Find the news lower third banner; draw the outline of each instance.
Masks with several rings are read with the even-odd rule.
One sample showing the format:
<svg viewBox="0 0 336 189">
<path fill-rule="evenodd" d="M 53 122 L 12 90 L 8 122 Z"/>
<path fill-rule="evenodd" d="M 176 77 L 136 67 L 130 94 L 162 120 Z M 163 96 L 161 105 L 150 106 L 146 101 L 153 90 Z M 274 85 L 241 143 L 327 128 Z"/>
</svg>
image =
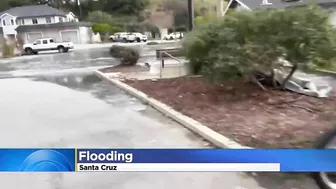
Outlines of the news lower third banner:
<svg viewBox="0 0 336 189">
<path fill-rule="evenodd" d="M 245 172 L 336 172 L 336 150 L 316 150 L 296 149 L 291 150 L 259 149 L 0 149 L 0 172 L 102 172 L 111 172 L 115 171 L 126 172 Z"/>
</svg>

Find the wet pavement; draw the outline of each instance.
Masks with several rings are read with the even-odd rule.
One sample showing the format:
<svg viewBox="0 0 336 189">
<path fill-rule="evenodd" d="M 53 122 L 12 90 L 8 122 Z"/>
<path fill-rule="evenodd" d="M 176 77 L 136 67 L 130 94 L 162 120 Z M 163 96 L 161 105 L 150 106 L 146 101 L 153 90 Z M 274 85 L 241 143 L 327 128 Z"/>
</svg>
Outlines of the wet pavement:
<svg viewBox="0 0 336 189">
<path fill-rule="evenodd" d="M 95 49 L 88 51 L 76 51 L 64 54 L 47 54 L 14 58 L 15 59 L 0 60 L 0 72 L 3 79 L 0 79 L 0 110 L 2 131 L 0 133 L 0 147 L 44 147 L 95 148 L 135 148 L 139 147 L 160 148 L 209 148 L 209 144 L 174 122 L 125 93 L 116 87 L 100 79 L 93 75 L 93 70 L 101 67 L 118 64 L 108 54 L 108 49 Z M 136 188 L 157 189 L 173 188 L 180 189 L 188 188 L 193 189 L 300 189 L 317 189 L 312 181 L 301 175 L 290 176 L 275 174 L 267 174 L 251 175 L 239 173 L 84 173 L 68 174 L 62 173 L 46 174 L 32 173 L 9 174 L 0 174 L 0 181 L 3 188 L 10 189 L 24 188 L 31 189 L 121 189 L 132 189 Z"/>
</svg>

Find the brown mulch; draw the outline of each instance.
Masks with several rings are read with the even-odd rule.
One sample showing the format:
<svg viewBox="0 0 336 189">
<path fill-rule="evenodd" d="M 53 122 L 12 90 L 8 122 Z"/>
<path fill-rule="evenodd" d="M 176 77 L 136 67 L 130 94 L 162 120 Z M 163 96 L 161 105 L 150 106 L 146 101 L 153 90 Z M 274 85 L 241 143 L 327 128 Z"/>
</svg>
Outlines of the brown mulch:
<svg viewBox="0 0 336 189">
<path fill-rule="evenodd" d="M 149 71 L 149 68 L 147 67 L 138 65 L 132 66 L 116 65 L 118 66 L 109 67 L 101 69 L 100 70 L 101 72 L 106 73 L 120 72 L 125 73 L 136 72 L 140 72 Z"/>
<path fill-rule="evenodd" d="M 252 84 L 240 81 L 221 83 L 223 84 L 210 84 L 200 77 L 184 77 L 186 78 L 170 79 L 153 81 L 149 80 L 141 81 L 127 80 L 126 83 L 136 88 L 170 106 L 176 110 L 206 125 L 212 129 L 244 145 L 252 147 L 269 148 L 299 148 L 312 147 L 317 138 L 330 129 L 336 119 L 336 95 L 329 98 L 315 98 L 287 91 L 271 90 L 264 91 Z"/>
</svg>

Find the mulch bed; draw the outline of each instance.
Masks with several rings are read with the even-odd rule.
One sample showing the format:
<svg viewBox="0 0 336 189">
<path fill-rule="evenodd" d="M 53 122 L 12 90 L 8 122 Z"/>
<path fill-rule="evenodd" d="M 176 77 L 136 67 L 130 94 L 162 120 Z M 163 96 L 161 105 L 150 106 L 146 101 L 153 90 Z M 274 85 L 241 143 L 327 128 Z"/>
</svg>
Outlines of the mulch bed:
<svg viewBox="0 0 336 189">
<path fill-rule="evenodd" d="M 101 69 L 100 71 L 104 73 L 109 73 L 120 72 L 125 73 L 136 72 L 140 72 L 149 71 L 149 68 L 147 67 L 138 65 L 132 66 L 117 65 L 117 66 L 110 67 Z"/>
<path fill-rule="evenodd" d="M 322 134 L 332 128 L 333 124 L 336 120 L 336 96 L 325 99 L 306 96 L 291 92 L 268 89 L 266 92 L 261 90 L 253 84 L 245 83 L 242 81 L 228 82 L 220 84 L 211 84 L 201 77 L 184 77 L 186 78 L 170 79 L 153 81 L 149 80 L 140 81 L 136 80 L 128 80 L 124 82 L 166 104 L 172 107 L 176 110 L 206 125 L 212 129 L 230 138 L 243 145 L 252 147 L 269 148 L 306 148 L 312 147 L 317 138 Z"/>
</svg>

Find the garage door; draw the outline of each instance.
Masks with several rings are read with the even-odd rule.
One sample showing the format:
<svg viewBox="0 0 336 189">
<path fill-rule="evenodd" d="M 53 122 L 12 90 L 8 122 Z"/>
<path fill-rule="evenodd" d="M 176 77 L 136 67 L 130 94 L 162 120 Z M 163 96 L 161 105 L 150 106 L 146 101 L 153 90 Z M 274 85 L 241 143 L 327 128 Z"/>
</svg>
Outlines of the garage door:
<svg viewBox="0 0 336 189">
<path fill-rule="evenodd" d="M 42 33 L 27 33 L 27 39 L 28 43 L 32 43 L 38 39 L 42 38 Z"/>
<path fill-rule="evenodd" d="M 78 31 L 61 31 L 62 41 L 65 42 L 72 42 L 76 44 L 78 44 L 79 43 L 78 38 Z"/>
</svg>

